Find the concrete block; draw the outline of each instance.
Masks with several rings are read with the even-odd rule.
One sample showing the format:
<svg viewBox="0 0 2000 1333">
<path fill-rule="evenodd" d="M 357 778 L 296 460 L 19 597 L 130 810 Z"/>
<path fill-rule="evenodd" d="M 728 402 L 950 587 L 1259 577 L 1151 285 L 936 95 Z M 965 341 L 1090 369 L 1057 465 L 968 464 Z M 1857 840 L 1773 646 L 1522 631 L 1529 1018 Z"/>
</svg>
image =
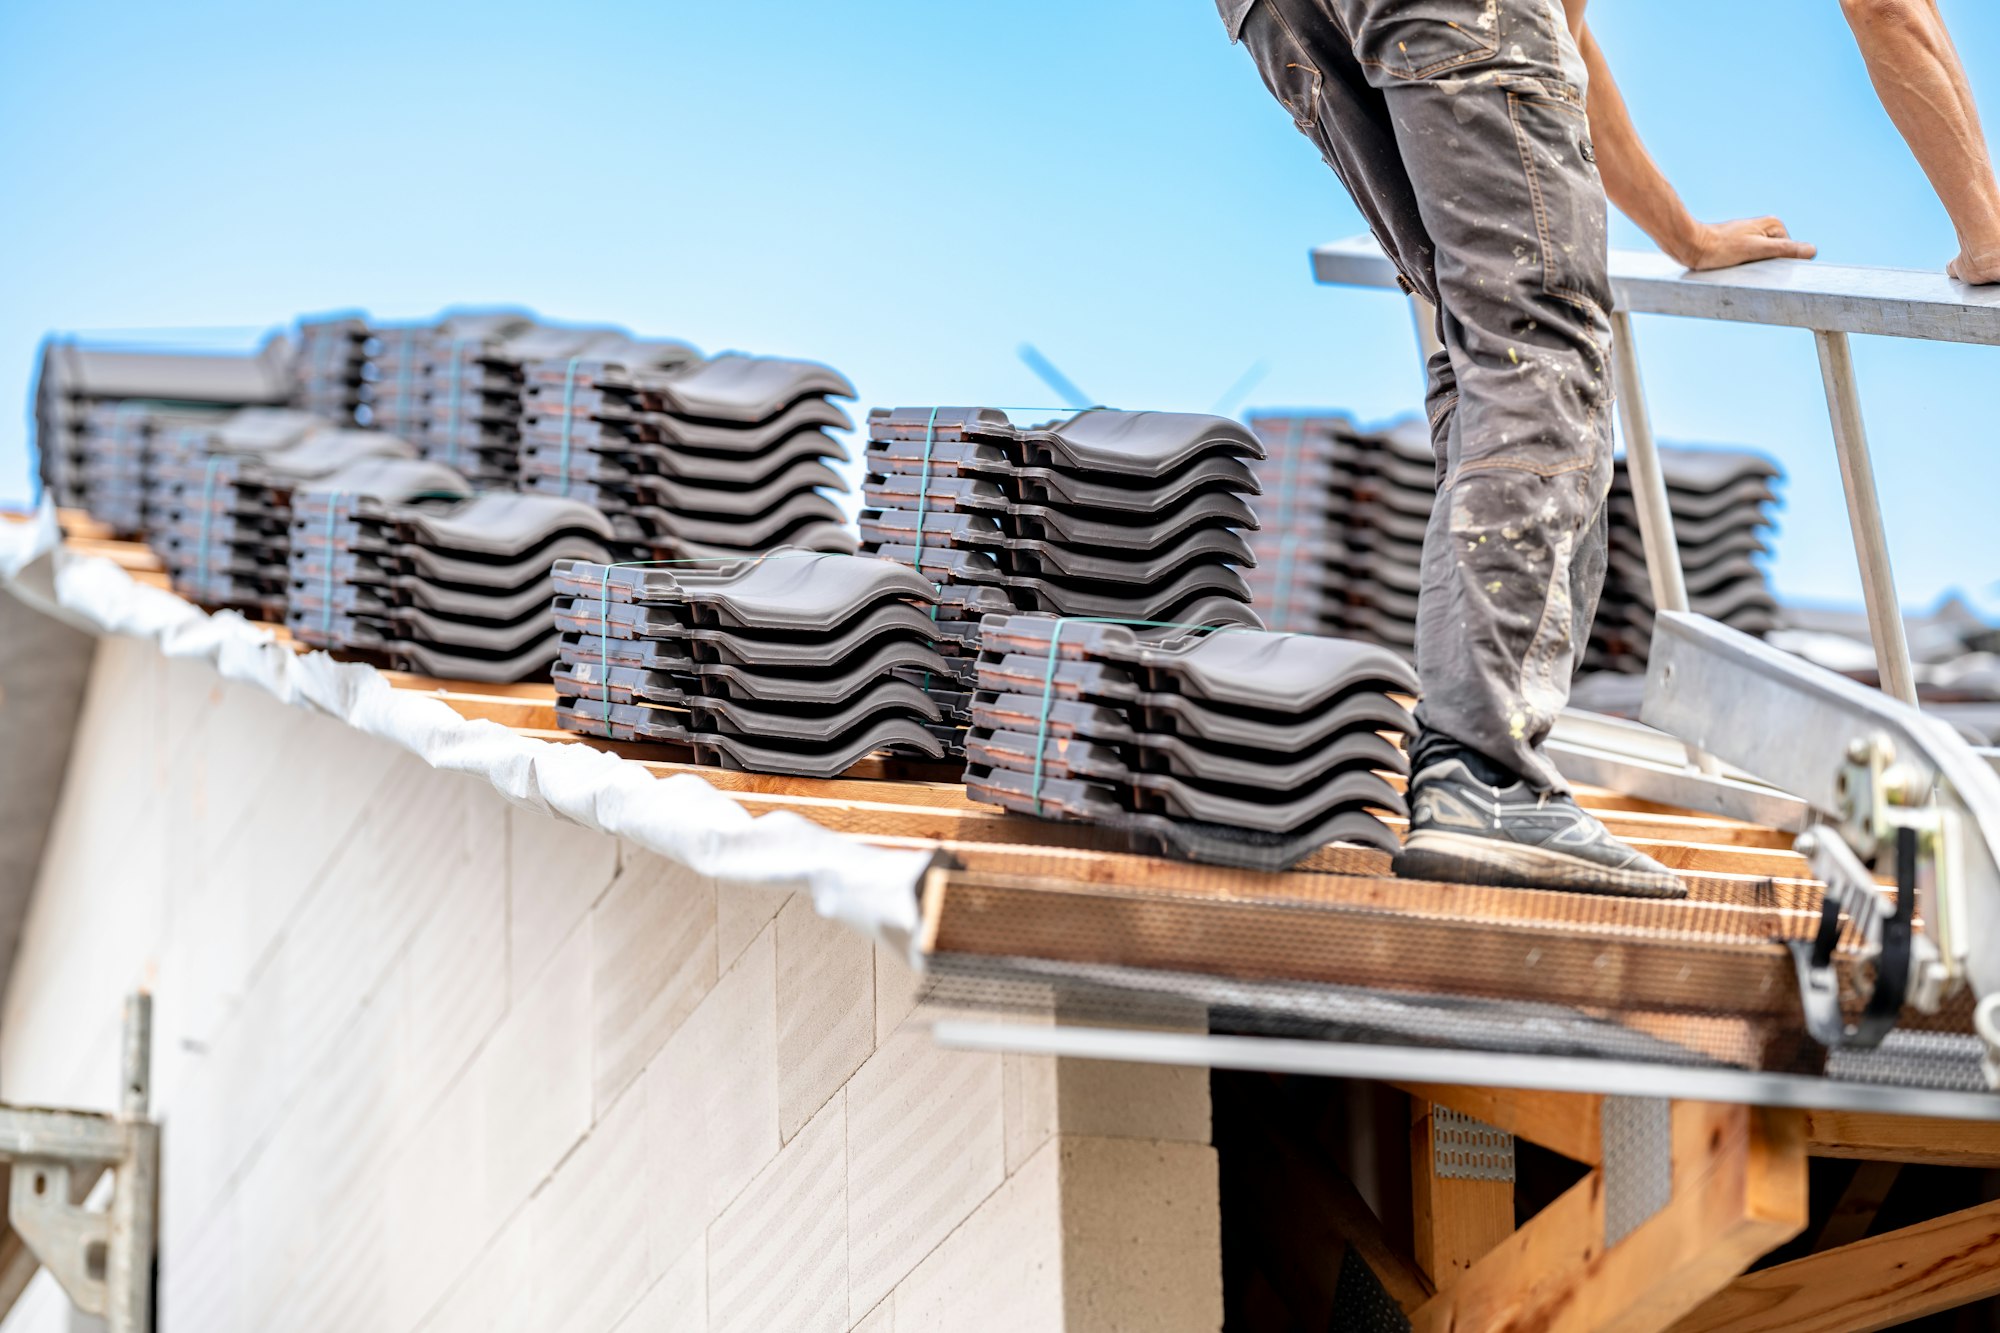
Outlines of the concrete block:
<svg viewBox="0 0 2000 1333">
<path fill-rule="evenodd" d="M 1063 1264 L 1058 1152 L 1052 1143 L 1028 1160 L 928 1255 L 897 1285 L 893 1297 L 894 1333 L 1018 1333 L 1022 1330 L 1064 1329 Z"/>
<path fill-rule="evenodd" d="M 726 880 L 717 882 L 717 947 L 718 969 L 727 971 L 748 945 L 773 919 L 794 893 L 788 888 L 745 884 Z"/>
<path fill-rule="evenodd" d="M 899 953 L 885 946 L 876 945 L 875 953 L 876 1003 L 876 1044 L 880 1045 L 899 1028 L 916 1006 L 923 979 Z"/>
<path fill-rule="evenodd" d="M 497 794 L 470 784 L 465 790 L 467 838 L 484 844 L 483 851 L 464 860 L 436 883 L 437 905 L 415 933 L 397 966 L 404 1015 L 397 1086 L 407 1116 L 422 1115 L 465 1069 L 505 1016 L 509 1003 L 508 969 L 509 935 L 507 884 L 504 862 L 506 806 Z"/>
<path fill-rule="evenodd" d="M 522 1209 L 466 1270 L 446 1297 L 418 1327 L 418 1333 L 540 1333 L 530 1302 L 530 1284 L 534 1275 L 536 1258 L 531 1242 L 529 1209 Z"/>
<path fill-rule="evenodd" d="M 627 844 L 620 874 L 592 911 L 594 1071 L 595 1103 L 600 1109 L 619 1096 L 713 986 L 717 976 L 715 941 L 716 906 L 714 881 L 645 850 Z"/>
<path fill-rule="evenodd" d="M 197 1233 L 181 1234 L 161 1232 L 158 1324 L 165 1329 L 198 1329 L 208 1333 L 252 1333 L 254 1326 L 245 1318 L 243 1294 L 244 1270 L 238 1247 L 239 1232 L 233 1207 L 226 1202 Z"/>
<path fill-rule="evenodd" d="M 549 1333 L 595 1333 L 608 1328 L 638 1300 L 650 1280 L 646 1201 L 644 1097 L 637 1088 L 612 1106 L 534 1197 L 529 1208 L 533 1279 L 529 1327 Z"/>
<path fill-rule="evenodd" d="M 1140 1328 L 1166 1333 L 1215 1333 L 1222 1321 L 1219 1199 L 1216 1154 L 1212 1148 L 1197 1144 L 1064 1136 L 1054 1144 L 1060 1153 L 1065 1329 L 1068 1333 L 1105 1333 Z"/>
<path fill-rule="evenodd" d="M 314 1259 L 328 1215 L 306 1202 L 317 1194 L 315 1144 L 298 1131 L 299 1125 L 287 1122 L 257 1154 L 222 1206 L 239 1224 L 238 1250 L 242 1267 L 242 1303 L 251 1328 L 268 1328 L 282 1325 L 288 1289 Z"/>
<path fill-rule="evenodd" d="M 383 1279 L 390 1257 L 380 1210 L 357 1210 L 325 1237 L 312 1263 L 304 1267 L 285 1298 L 278 1325 L 291 1333 L 343 1333 L 363 1329 L 410 1328 L 415 1322 L 414 1316 L 397 1318 L 391 1315 L 392 1290 Z"/>
<path fill-rule="evenodd" d="M 779 912 L 775 925 L 777 1056 L 781 1137 L 787 1140 L 834 1095 L 874 1049 L 874 945 L 852 929 L 818 916 L 808 895 L 796 895 Z"/>
<path fill-rule="evenodd" d="M 1010 1052 L 1002 1054 L 1006 1168 L 1010 1174 L 1035 1154 L 1057 1133 L 1060 1113 L 1057 1059 Z"/>
<path fill-rule="evenodd" d="M 1008 1168 L 1012 1170 L 1056 1134 L 1202 1143 L 1210 1142 L 1210 1107 L 1207 1070 L 1130 1062 L 1084 1060 L 1011 1053 L 1004 1055 Z"/>
<path fill-rule="evenodd" d="M 398 765 L 363 817 L 368 835 L 347 841 L 286 932 L 266 971 L 275 975 L 284 991 L 286 1084 L 293 1088 L 367 995 L 375 990 L 422 925 L 445 900 L 473 915 L 500 874 L 498 809 L 468 776 L 436 772 L 413 757 Z M 471 907 L 456 893 L 470 878 Z"/>
<path fill-rule="evenodd" d="M 410 1328 L 431 1311 L 472 1263 L 513 1210 L 494 1212 L 486 1180 L 490 1153 L 487 1132 L 487 1101 L 482 1081 L 470 1075 L 458 1082 L 395 1156 L 386 1181 L 384 1214 L 374 1221 L 385 1240 L 386 1265 L 367 1280 L 383 1287 L 388 1316 L 383 1327 Z"/>
<path fill-rule="evenodd" d="M 525 994 L 555 949 L 614 880 L 617 870 L 618 840 L 606 834 L 517 807 L 509 807 L 507 839 L 511 953 L 510 983 L 513 996 Z"/>
<path fill-rule="evenodd" d="M 405 1035 L 409 1021 L 406 993 L 400 973 L 368 1000 L 311 1071 L 274 1140 L 274 1147 L 288 1140 L 302 1144 L 311 1161 L 311 1175 L 288 1206 L 311 1217 L 328 1218 L 355 1205 L 357 1198 L 380 1202 L 394 1153 L 429 1108 L 408 1095 L 402 1072 L 407 1063 Z"/>
<path fill-rule="evenodd" d="M 778 1150 L 774 952 L 772 930 L 763 930 L 655 1056 L 641 1080 L 647 1105 L 647 1154 L 654 1272 L 684 1253 Z"/>
<path fill-rule="evenodd" d="M 1005 1175 L 1001 1056 L 990 1053 L 939 1049 L 924 1030 L 908 1028 L 887 1040 L 850 1080 L 846 1093 L 850 1133 L 849 1238 L 850 1313 L 872 1308 L 909 1270 L 1001 1183 Z"/>
<path fill-rule="evenodd" d="M 628 1315 L 616 1325 L 615 1333 L 704 1333 L 708 1326 L 706 1295 L 706 1243 L 698 1240 L 682 1255 L 671 1263 Z"/>
<path fill-rule="evenodd" d="M 806 1124 L 774 1160 L 711 1225 L 708 1235 L 708 1327 L 712 1333 L 759 1333 L 776 1328 L 798 1333 L 842 1333 L 848 1326 L 846 1267 L 846 1122 L 843 1099 L 836 1097 Z"/>
<path fill-rule="evenodd" d="M 590 1001 L 591 957 L 589 930 L 580 927 L 561 944 L 528 991 L 519 997 L 476 1061 L 473 1073 L 481 1089 L 486 1130 L 486 1235 L 538 1186 L 590 1128 L 592 1117 L 590 1059 L 591 1009 Z"/>
</svg>

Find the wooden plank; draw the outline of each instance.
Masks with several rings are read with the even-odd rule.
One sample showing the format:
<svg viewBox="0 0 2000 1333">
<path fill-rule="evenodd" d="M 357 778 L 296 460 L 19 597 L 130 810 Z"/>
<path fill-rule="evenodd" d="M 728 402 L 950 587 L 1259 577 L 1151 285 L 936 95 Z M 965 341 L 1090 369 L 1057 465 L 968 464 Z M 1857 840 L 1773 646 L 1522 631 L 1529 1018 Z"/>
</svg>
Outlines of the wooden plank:
<svg viewBox="0 0 2000 1333">
<path fill-rule="evenodd" d="M 473 686 L 467 691 L 406 685 L 396 685 L 400 692 L 443 703 L 467 720 L 487 720 L 514 729 L 546 729 L 555 727 L 556 713 L 553 697 L 541 700 L 516 694 L 492 693 L 482 686 Z"/>
<path fill-rule="evenodd" d="M 1855 1111 L 1814 1111 L 1805 1113 L 1809 1150 L 1815 1156 L 1987 1168 L 2000 1167 L 2000 1123 L 1945 1120 Z"/>
<path fill-rule="evenodd" d="M 1460 916 L 1430 917 L 1354 908 L 1348 904 L 1238 903 L 1051 885 L 1045 881 L 1004 882 L 948 873 L 933 876 L 943 882 L 936 939 L 939 952 L 1176 970 L 1251 980 L 1291 980 L 1594 1007 L 1707 1013 L 1724 1000 L 1738 1016 L 1790 1016 L 1797 1010 L 1790 954 L 1774 941 L 1560 928 L 1551 923 Z M 1409 896 L 1409 881 L 1380 881 L 1383 893 Z"/>
<path fill-rule="evenodd" d="M 58 524 L 65 537 L 107 541 L 115 539 L 117 534 L 110 526 L 92 517 L 86 510 L 78 508 L 60 508 L 57 512 Z"/>
<path fill-rule="evenodd" d="M 1415 1330 L 1533 1329 L 1543 1333 L 1650 1333 L 1670 1326 L 1771 1248 L 1797 1234 L 1806 1222 L 1804 1134 L 1798 1113 L 1682 1102 L 1672 1108 L 1672 1193 L 1668 1204 L 1615 1245 L 1604 1247 L 1604 1176 L 1596 1169 L 1473 1266 L 1457 1283 L 1420 1308 L 1411 1319 Z"/>
<path fill-rule="evenodd" d="M 1434 1106 L 1424 1099 L 1412 1099 L 1411 1160 L 1414 1253 L 1417 1264 L 1437 1292 L 1445 1291 L 1514 1230 L 1514 1192 L 1512 1180 L 1469 1179 L 1440 1175 L 1436 1168 Z"/>
<path fill-rule="evenodd" d="M 1677 1333 L 1756 1333 L 1859 1333 L 1881 1329 L 2000 1294 L 2000 1202 L 1992 1202 L 1740 1277 L 1675 1326 Z"/>
<path fill-rule="evenodd" d="M 1397 1085 L 1413 1097 L 1450 1107 L 1585 1165 L 1596 1165 L 1602 1156 L 1599 1128 L 1603 1098 L 1598 1095 L 1413 1083 Z"/>
</svg>

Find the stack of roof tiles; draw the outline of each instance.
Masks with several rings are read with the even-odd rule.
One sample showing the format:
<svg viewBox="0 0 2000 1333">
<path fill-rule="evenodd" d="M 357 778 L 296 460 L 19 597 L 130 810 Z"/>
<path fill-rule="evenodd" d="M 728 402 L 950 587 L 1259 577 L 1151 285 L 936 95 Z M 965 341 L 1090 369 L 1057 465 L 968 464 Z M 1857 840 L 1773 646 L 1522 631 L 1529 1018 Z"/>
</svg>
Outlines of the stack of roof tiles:
<svg viewBox="0 0 2000 1333">
<path fill-rule="evenodd" d="M 1378 432 L 1364 432 L 1342 415 L 1253 417 L 1252 424 L 1269 451 L 1257 470 L 1267 496 L 1252 544 L 1258 556 L 1257 604 L 1267 623 L 1277 628 L 1359 638 L 1414 653 L 1415 614 L 1424 532 L 1435 497 L 1435 463 L 1423 423 L 1405 420 Z"/>
<path fill-rule="evenodd" d="M 535 328 L 532 317 L 513 311 L 451 313 L 436 320 L 371 324 L 367 329 L 360 372 L 358 415 L 363 424 L 421 443 L 425 441 L 431 424 L 432 369 L 440 340 L 502 338 Z"/>
<path fill-rule="evenodd" d="M 562 561 L 555 568 L 556 623 L 563 636 L 554 673 L 561 727 L 619 741 L 665 742 L 690 748 L 698 760 L 733 769 L 831 778 L 878 749 L 941 758 L 940 711 L 920 684 L 923 675 L 947 670 L 932 641 L 932 586 L 912 571 L 854 555 L 783 550 L 763 558 L 641 566 Z"/>
<path fill-rule="evenodd" d="M 698 357 L 694 350 L 679 342 L 638 342 L 618 329 L 545 326 L 517 314 L 451 317 L 425 336 L 406 339 L 394 334 L 373 341 L 368 394 L 371 422 L 378 404 L 385 420 L 404 420 L 426 458 L 454 467 L 485 489 L 515 487 L 519 473 L 525 368 L 532 363 L 604 353 L 639 360 L 651 367 L 677 365 Z"/>
<path fill-rule="evenodd" d="M 291 519 L 289 626 L 296 637 L 315 646 L 371 655 L 424 674 L 490 682 L 516 681 L 544 676 L 557 655 L 550 568 L 560 559 L 608 560 L 612 541 L 609 523 L 588 506 L 561 498 L 493 492 L 450 504 L 448 484 L 436 484 L 427 498 L 404 491 L 400 499 L 382 499 L 361 490 L 327 490 L 300 497 Z M 428 464 L 444 478 L 454 476 L 435 464 Z"/>
<path fill-rule="evenodd" d="M 225 408 L 162 407 L 144 400 L 131 399 L 93 403 L 85 415 L 80 478 L 89 515 L 126 537 L 143 536 L 149 525 L 148 485 L 156 466 L 156 434 L 215 425 L 230 413 Z"/>
<path fill-rule="evenodd" d="M 938 636 L 953 669 L 938 697 L 953 720 L 966 722 L 976 677 L 980 622 L 987 614 L 1017 611 L 1191 625 L 1258 624 L 1241 567 L 1255 563 L 1242 531 L 1257 524 L 1246 498 L 1259 488 L 1249 465 L 1263 450 L 1243 426 L 1215 416 L 1094 409 L 1039 426 L 1015 427 L 1004 411 L 987 408 L 898 408 L 870 412 L 862 548 L 916 570 L 938 586 Z"/>
<path fill-rule="evenodd" d="M 293 405 L 333 422 L 354 424 L 362 398 L 363 372 L 370 329 L 366 320 L 354 314 L 302 320 L 298 323 L 298 349 L 292 365 Z"/>
<path fill-rule="evenodd" d="M 1392 693 L 1414 694 L 1414 673 L 1397 655 L 1379 647 L 1345 640 L 1237 629 L 1158 636 L 1123 625 L 1015 615 L 987 621 L 966 752 L 968 793 L 975 798 L 1044 818 L 1092 822 L 1125 832 L 1135 849 L 1220 864 L 1279 870 L 1336 840 L 1394 852 L 1398 841 L 1378 815 L 1406 813 L 1403 797 L 1384 775 L 1408 773 L 1403 753 L 1389 735 L 1407 736 L 1415 724 Z"/>
<path fill-rule="evenodd" d="M 1764 567 L 1780 470 L 1769 458 L 1746 451 L 1662 447 L 1660 454 L 1691 609 L 1740 631 L 1762 636 L 1778 625 L 1778 607 Z M 1656 609 L 1647 572 L 1630 477 L 1620 459 L 1609 500 L 1610 544 L 1607 578 L 1585 663 L 1589 669 L 1644 673 Z"/>
<path fill-rule="evenodd" d="M 285 603 L 287 551 L 293 493 L 307 483 L 331 477 L 365 459 L 408 458 L 415 452 L 403 441 L 379 433 L 332 427 L 307 414 L 278 409 L 247 409 L 216 425 L 184 426 L 167 431 L 149 472 L 147 507 L 153 524 L 148 537 L 182 596 L 207 605 L 237 608 L 269 621 L 282 618 Z"/>
<path fill-rule="evenodd" d="M 143 452 L 147 427 L 134 413 L 141 409 L 182 413 L 221 412 L 237 406 L 283 404 L 292 393 L 290 346 L 284 338 L 272 336 L 252 354 L 128 351 L 52 338 L 42 344 L 35 391 L 36 440 L 41 479 L 59 505 L 86 509 L 119 529 L 130 531 L 134 500 L 134 444 Z"/>
<path fill-rule="evenodd" d="M 1251 421 L 1268 451 L 1258 470 L 1267 498 L 1259 505 L 1264 522 L 1250 540 L 1260 563 L 1249 576 L 1264 620 L 1277 628 L 1364 639 L 1414 656 L 1423 539 L 1436 498 L 1436 466 L 1426 427 L 1412 418 L 1378 431 L 1363 431 L 1342 415 L 1258 416 Z M 1767 553 L 1775 466 L 1757 454 L 1667 446 L 1660 450 L 1693 608 L 1746 632 L 1762 633 L 1774 624 L 1775 603 L 1759 558 Z M 1585 669 L 1643 672 L 1654 612 L 1629 478 L 1622 457 L 1616 465 L 1608 512 L 1610 539 L 1609 566 Z"/>
<path fill-rule="evenodd" d="M 524 490 L 583 499 L 609 516 L 620 539 L 662 558 L 761 552 L 780 545 L 851 554 L 855 542 L 831 493 L 847 485 L 827 464 L 848 457 L 826 430 L 852 424 L 831 398 L 854 396 L 847 379 L 818 363 L 729 353 L 683 364 L 664 364 L 648 345 L 622 344 L 528 366 L 523 397 L 521 477 Z"/>
</svg>

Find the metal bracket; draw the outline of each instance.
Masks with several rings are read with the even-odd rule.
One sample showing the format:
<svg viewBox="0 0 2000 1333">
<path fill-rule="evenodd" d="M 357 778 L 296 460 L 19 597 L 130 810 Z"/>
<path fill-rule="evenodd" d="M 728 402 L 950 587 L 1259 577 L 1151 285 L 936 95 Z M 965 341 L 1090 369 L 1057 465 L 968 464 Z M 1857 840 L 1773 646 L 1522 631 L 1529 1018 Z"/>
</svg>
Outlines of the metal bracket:
<svg viewBox="0 0 2000 1333">
<path fill-rule="evenodd" d="M 1434 1105 L 1431 1110 L 1433 1173 L 1437 1178 L 1512 1182 L 1515 1178 L 1515 1138 L 1505 1131 L 1447 1107 Z"/>
<path fill-rule="evenodd" d="M 1699 616 L 1662 612 L 1656 626 L 1642 718 L 1798 795 L 1837 827 L 1863 858 L 1896 848 L 1900 880 L 1907 877 L 1914 910 L 1897 914 L 1921 920 L 1935 950 L 1915 953 L 1911 998 L 1930 1005 L 1968 981 L 1981 998 L 2000 994 L 2000 775 L 1946 723 L 1913 707 Z M 2000 1033 L 1981 1026 L 1990 1047 Z"/>
<path fill-rule="evenodd" d="M 40 1262 L 60 1284 L 80 1312 L 104 1316 L 108 1307 L 106 1280 L 111 1233 L 109 1214 L 84 1208 L 74 1199 L 89 1190 L 83 1179 L 95 1180 L 96 1169 L 74 1178 L 69 1163 L 59 1159 L 18 1159 L 14 1164 L 8 1202 L 8 1222 Z"/>
<path fill-rule="evenodd" d="M 150 1079 L 150 997 L 140 993 L 127 1003 L 121 1109 L 117 1116 L 37 1108 L 0 1107 L 0 1159 L 11 1163 L 6 1220 L 37 1263 L 48 1269 L 79 1311 L 104 1317 L 107 1333 L 152 1333 L 152 1273 L 157 1223 L 158 1127 L 148 1119 Z M 88 1208 L 84 1203 L 107 1170 L 113 1178 L 108 1208 Z M 18 1285 L 0 1301 L 0 1319 L 20 1293 Z"/>
<path fill-rule="evenodd" d="M 1600 1136 L 1604 1189 L 1605 1249 L 1611 1248 L 1666 1206 L 1672 1198 L 1672 1154 L 1671 1103 L 1664 1097 L 1611 1096 L 1604 1100 L 1600 1114 Z"/>
<path fill-rule="evenodd" d="M 1848 844 L 1825 830 L 1808 830 L 1794 844 L 1825 884 L 1820 927 L 1813 941 L 1786 940 L 1794 958 L 1808 1033 L 1824 1047 L 1874 1049 L 1895 1025 L 1910 990 L 1916 943 L 1911 932 L 1914 913 L 1918 835 L 1915 829 L 1903 828 L 1898 835 L 1898 897 L 1894 910 L 1885 908 L 1876 887 Z M 1850 1026 L 1844 1020 L 1833 961 L 1844 915 L 1875 960 L 1875 979 L 1859 1023 Z"/>
</svg>

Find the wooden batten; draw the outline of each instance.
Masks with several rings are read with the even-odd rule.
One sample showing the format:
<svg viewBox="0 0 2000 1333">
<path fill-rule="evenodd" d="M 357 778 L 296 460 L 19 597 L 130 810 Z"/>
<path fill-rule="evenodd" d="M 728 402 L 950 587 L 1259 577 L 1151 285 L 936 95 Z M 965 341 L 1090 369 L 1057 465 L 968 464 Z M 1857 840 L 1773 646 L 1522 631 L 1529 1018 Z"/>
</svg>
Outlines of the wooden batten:
<svg viewBox="0 0 2000 1333">
<path fill-rule="evenodd" d="M 2000 1202 L 1988 1203 L 1739 1277 L 1673 1327 L 1679 1333 L 1856 1333 L 1885 1328 L 2000 1294 Z"/>
</svg>

